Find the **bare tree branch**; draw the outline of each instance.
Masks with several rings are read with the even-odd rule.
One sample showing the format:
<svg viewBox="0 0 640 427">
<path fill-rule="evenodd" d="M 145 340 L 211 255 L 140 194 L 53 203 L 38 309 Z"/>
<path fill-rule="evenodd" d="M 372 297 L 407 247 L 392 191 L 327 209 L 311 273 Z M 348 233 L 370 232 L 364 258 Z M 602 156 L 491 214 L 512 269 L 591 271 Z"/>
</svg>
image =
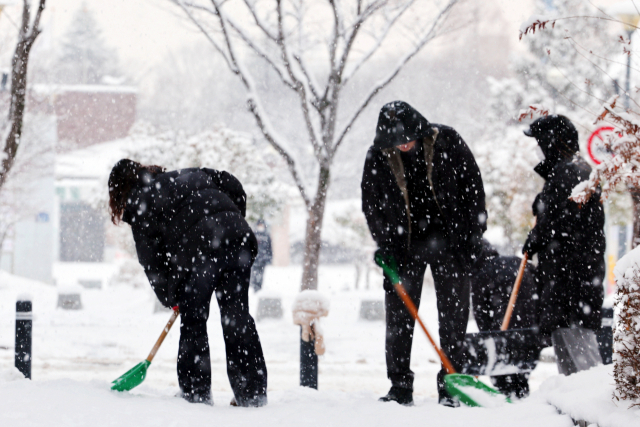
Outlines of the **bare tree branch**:
<svg viewBox="0 0 640 427">
<path fill-rule="evenodd" d="M 406 3 L 392 18 L 388 20 L 386 25 L 381 34 L 377 38 L 373 46 L 347 74 L 347 75 L 342 78 L 342 82 L 343 86 L 346 86 L 350 80 L 365 63 L 377 52 L 395 24 L 413 4 L 413 0 Z"/>
<path fill-rule="evenodd" d="M 192 22 L 194 23 L 207 39 L 222 56 L 229 68 L 233 73 L 237 74 L 238 72 L 232 64 L 226 53 L 222 48 L 213 38 L 209 33 L 203 26 L 194 16 L 188 9 L 186 4 L 181 0 L 171 0 L 181 8 Z"/>
<path fill-rule="evenodd" d="M 284 159 L 306 206 L 310 206 L 312 202 L 309 197 L 301 174 L 298 170 L 298 165 L 293 156 L 285 147 L 285 146 L 276 135 L 268 121 L 268 117 L 261 106 L 256 94 L 253 82 L 249 74 L 241 65 L 237 59 L 231 38 L 228 29 L 229 22 L 226 15 L 222 10 L 222 2 L 211 0 L 213 6 L 220 25 L 227 49 L 228 55 L 228 59 L 227 64 L 232 71 L 239 76 L 248 94 L 248 107 L 255 119 L 264 137 Z M 208 40 L 215 42 L 210 36 L 202 25 L 197 26 L 206 35 Z M 185 10 L 184 4 L 180 6 Z M 181 0 L 173 0 L 181 3 Z"/>
<path fill-rule="evenodd" d="M 277 41 L 277 34 L 272 33 L 268 28 L 262 21 L 258 16 L 255 7 L 255 3 L 253 3 L 249 0 L 243 0 L 245 4 L 249 10 L 254 19 L 255 24 L 260 28 L 267 37 L 274 42 Z"/>
<path fill-rule="evenodd" d="M 444 20 L 458 0 L 450 0 L 446 7 L 444 7 L 435 19 L 430 29 L 417 44 L 412 51 L 405 55 L 397 64 L 387 77 L 377 83 L 371 90 L 346 124 L 336 141 L 331 151 L 331 156 L 333 156 L 343 141 L 346 135 L 355 121 L 368 105 L 375 96 L 390 83 L 394 80 L 406 63 L 410 60 L 431 40 L 436 37 L 438 27 Z"/>
<path fill-rule="evenodd" d="M 280 49 L 284 66 L 288 73 L 291 80 L 293 81 L 300 99 L 301 107 L 307 130 L 312 145 L 317 157 L 321 152 L 321 148 L 316 131 L 313 124 L 310 114 L 310 106 L 305 85 L 302 81 L 295 73 L 293 69 L 289 53 L 287 48 L 286 39 L 284 31 L 282 7 L 282 0 L 276 0 L 277 8 L 277 14 L 278 30 L 277 43 Z"/>
<path fill-rule="evenodd" d="M 40 0 L 33 24 L 30 24 L 31 8 L 29 0 L 23 0 L 22 22 L 15 51 L 12 60 L 11 83 L 11 93 L 8 124 L 9 130 L 1 157 L 0 176 L 0 188 L 4 185 L 8 174 L 14 164 L 22 135 L 23 121 L 26 103 L 28 62 L 31 49 L 40 31 L 39 24 L 46 0 Z"/>
</svg>

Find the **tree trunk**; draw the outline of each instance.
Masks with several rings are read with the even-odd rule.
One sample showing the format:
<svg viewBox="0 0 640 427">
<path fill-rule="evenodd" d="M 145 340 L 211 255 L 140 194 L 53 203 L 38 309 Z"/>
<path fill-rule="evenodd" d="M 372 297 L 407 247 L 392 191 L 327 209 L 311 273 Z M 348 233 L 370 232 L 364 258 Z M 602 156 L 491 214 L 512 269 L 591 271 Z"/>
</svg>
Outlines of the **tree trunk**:
<svg viewBox="0 0 640 427">
<path fill-rule="evenodd" d="M 301 290 L 318 290 L 318 270 L 321 245 L 321 234 L 325 210 L 326 201 L 326 197 L 329 185 L 330 173 L 329 166 L 323 165 L 320 169 L 317 192 L 312 205 L 308 210 L 308 217 L 305 236 L 305 243 L 303 263 L 303 273 Z"/>
<path fill-rule="evenodd" d="M 633 211 L 633 233 L 631 243 L 631 247 L 632 249 L 640 245 L 640 188 L 633 188 L 629 187 L 628 189 L 632 199 Z"/>
</svg>

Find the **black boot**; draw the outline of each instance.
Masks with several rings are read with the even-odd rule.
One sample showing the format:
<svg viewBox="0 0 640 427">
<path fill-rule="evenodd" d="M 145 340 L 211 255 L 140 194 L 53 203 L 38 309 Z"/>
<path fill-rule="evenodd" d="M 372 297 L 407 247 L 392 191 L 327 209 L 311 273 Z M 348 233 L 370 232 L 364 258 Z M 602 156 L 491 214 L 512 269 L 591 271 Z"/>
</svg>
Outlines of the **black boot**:
<svg viewBox="0 0 640 427">
<path fill-rule="evenodd" d="M 444 379 L 446 372 L 443 368 L 438 374 L 437 379 L 438 399 L 438 403 L 441 405 L 454 408 L 460 406 L 460 402 L 452 397 L 446 390 Z"/>
<path fill-rule="evenodd" d="M 438 403 L 443 406 L 455 408 L 460 406 L 460 402 L 452 397 L 450 394 L 445 391 L 446 392 L 439 392 L 439 396 Z"/>
<path fill-rule="evenodd" d="M 387 402 L 394 401 L 402 405 L 407 406 L 413 406 L 412 390 L 410 389 L 403 388 L 392 386 L 387 395 L 380 398 L 379 401 L 383 402 Z"/>
</svg>

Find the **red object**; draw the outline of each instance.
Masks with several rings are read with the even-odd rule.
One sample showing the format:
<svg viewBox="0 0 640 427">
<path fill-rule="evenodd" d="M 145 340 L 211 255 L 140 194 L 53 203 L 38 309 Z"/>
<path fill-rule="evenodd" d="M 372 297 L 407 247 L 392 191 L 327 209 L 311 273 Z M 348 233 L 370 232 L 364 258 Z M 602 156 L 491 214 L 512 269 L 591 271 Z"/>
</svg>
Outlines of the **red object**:
<svg viewBox="0 0 640 427">
<path fill-rule="evenodd" d="M 604 141 L 602 134 L 606 132 L 614 131 L 614 128 L 610 126 L 604 126 L 606 127 L 601 127 L 595 130 L 591 135 L 588 140 L 587 149 L 589 156 L 593 162 L 597 165 L 601 164 L 603 162 L 595 156 L 593 150 L 593 144 L 596 137 L 601 141 Z"/>
<path fill-rule="evenodd" d="M 179 306 L 177 305 L 172 308 L 174 311 L 178 311 L 179 310 Z"/>
</svg>

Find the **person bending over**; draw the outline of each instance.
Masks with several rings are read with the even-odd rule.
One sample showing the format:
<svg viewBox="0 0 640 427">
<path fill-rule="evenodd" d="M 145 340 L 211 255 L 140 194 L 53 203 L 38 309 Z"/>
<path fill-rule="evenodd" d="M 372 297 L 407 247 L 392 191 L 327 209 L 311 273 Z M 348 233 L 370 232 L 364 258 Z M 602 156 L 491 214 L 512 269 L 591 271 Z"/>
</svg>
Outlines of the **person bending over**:
<svg viewBox="0 0 640 427">
<path fill-rule="evenodd" d="M 213 403 L 211 395 L 211 366 L 206 322 L 209 316 L 210 302 L 214 292 L 219 306 L 227 359 L 227 371 L 234 398 L 233 404 L 241 406 L 264 406 L 267 402 L 267 371 L 257 330 L 248 308 L 248 294 L 251 267 L 257 252 L 256 238 L 245 220 L 246 198 L 242 185 L 235 177 L 227 172 L 204 168 L 193 168 L 166 172 L 160 166 L 145 166 L 124 158 L 114 166 L 109 177 L 109 203 L 112 222 L 117 225 L 121 220 L 131 226 L 138 258 L 158 299 L 167 307 L 178 306 L 181 314 L 180 338 L 177 371 L 182 397 L 191 402 Z"/>
</svg>

